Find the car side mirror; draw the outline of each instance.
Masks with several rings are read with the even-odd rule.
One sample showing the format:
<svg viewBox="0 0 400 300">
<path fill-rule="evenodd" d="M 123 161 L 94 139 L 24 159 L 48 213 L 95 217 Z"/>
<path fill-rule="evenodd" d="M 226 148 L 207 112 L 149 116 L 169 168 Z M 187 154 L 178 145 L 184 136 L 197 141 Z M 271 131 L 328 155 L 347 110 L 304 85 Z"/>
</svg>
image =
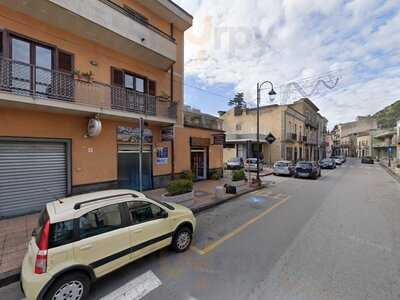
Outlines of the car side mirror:
<svg viewBox="0 0 400 300">
<path fill-rule="evenodd" d="M 160 214 L 160 217 L 163 218 L 168 218 L 168 213 L 166 211 L 162 211 Z"/>
</svg>

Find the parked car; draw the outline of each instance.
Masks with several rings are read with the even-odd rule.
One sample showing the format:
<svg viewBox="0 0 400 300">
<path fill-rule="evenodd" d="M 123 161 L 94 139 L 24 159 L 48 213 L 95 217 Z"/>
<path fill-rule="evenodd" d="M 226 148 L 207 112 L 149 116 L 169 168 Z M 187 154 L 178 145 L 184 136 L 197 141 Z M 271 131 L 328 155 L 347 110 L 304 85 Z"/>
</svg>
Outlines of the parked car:
<svg viewBox="0 0 400 300">
<path fill-rule="evenodd" d="M 321 169 L 335 169 L 336 167 L 336 163 L 334 159 L 330 158 L 325 158 L 327 159 L 323 159 L 320 161 L 320 165 Z"/>
<path fill-rule="evenodd" d="M 300 177 L 305 178 L 311 178 L 316 179 L 321 176 L 321 170 L 319 164 L 315 162 L 309 161 L 301 161 L 296 164 L 295 175 L 296 178 Z"/>
<path fill-rule="evenodd" d="M 235 157 L 228 160 L 227 165 L 227 169 L 233 170 L 236 169 L 240 169 L 244 168 L 244 164 L 243 159 L 239 157 Z"/>
<path fill-rule="evenodd" d="M 338 156 L 339 160 L 340 158 L 342 162 L 342 164 L 346 162 L 346 156 Z"/>
<path fill-rule="evenodd" d="M 130 190 L 110 190 L 69 197 L 48 203 L 40 215 L 38 228 L 34 231 L 22 264 L 21 277 L 21 287 L 27 299 L 85 299 L 88 295 L 92 283 L 97 279 L 127 264 L 159 249 L 168 246 L 177 252 L 183 252 L 189 248 L 196 225 L 196 221 L 192 211 L 180 205 L 154 201 L 145 197 L 142 193 Z"/>
<path fill-rule="evenodd" d="M 343 164 L 343 160 L 339 157 L 337 156 L 333 156 L 330 158 L 334 159 L 334 160 L 337 166 L 338 165 L 342 165 Z"/>
<path fill-rule="evenodd" d="M 372 157 L 368 156 L 364 156 L 363 158 L 362 156 L 361 163 L 371 164 L 374 164 L 374 159 Z"/>
<path fill-rule="evenodd" d="M 274 169 L 273 171 L 274 175 L 290 175 L 290 176 L 294 175 L 295 171 L 295 165 L 290 161 L 277 161 L 274 165 Z"/>
<path fill-rule="evenodd" d="M 246 171 L 257 171 L 257 158 L 248 158 L 247 160 L 246 158 L 245 164 L 244 166 Z M 263 165 L 260 159 L 259 164 L 259 170 L 262 171 L 263 169 Z"/>
</svg>

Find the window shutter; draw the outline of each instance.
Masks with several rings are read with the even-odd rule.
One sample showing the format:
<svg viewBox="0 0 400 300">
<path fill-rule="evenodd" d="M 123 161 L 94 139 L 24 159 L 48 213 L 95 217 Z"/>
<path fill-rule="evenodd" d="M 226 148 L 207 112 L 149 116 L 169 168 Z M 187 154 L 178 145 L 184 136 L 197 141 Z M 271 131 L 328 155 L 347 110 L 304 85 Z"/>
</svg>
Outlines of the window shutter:
<svg viewBox="0 0 400 300">
<path fill-rule="evenodd" d="M 61 50 L 59 50 L 58 53 L 58 69 L 64 72 L 72 73 L 73 71 L 73 55 L 65 52 Z"/>
<path fill-rule="evenodd" d="M 149 90 L 148 88 L 149 92 L 149 95 L 154 96 L 156 96 L 156 82 L 152 80 L 149 80 L 148 82 Z"/>
<path fill-rule="evenodd" d="M 111 84 L 117 86 L 123 86 L 124 79 L 124 75 L 122 70 L 117 69 L 113 67 L 111 67 Z"/>
</svg>

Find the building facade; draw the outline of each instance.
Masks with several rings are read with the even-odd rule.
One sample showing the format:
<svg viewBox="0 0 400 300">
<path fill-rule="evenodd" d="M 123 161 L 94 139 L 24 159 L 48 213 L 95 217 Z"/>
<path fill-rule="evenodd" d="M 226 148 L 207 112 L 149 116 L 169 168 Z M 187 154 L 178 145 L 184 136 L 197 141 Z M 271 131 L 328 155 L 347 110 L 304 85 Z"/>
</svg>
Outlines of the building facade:
<svg viewBox="0 0 400 300">
<path fill-rule="evenodd" d="M 369 131 L 365 132 L 362 132 L 357 135 L 357 139 L 356 143 L 357 147 L 357 157 L 361 158 L 367 156 L 371 156 L 372 154 L 372 143 L 371 136 Z"/>
<path fill-rule="evenodd" d="M 362 134 L 371 130 L 378 128 L 377 121 L 374 117 L 370 116 L 358 116 L 356 121 L 338 124 L 336 128 L 336 133 L 338 141 L 337 145 L 335 145 L 335 149 L 336 155 L 341 155 L 354 157 L 358 157 L 358 149 L 357 138 L 359 134 Z"/>
<path fill-rule="evenodd" d="M 260 107 L 260 148 L 257 147 L 257 108 L 244 108 L 239 110 L 234 108 L 228 111 L 221 117 L 223 120 L 223 128 L 226 132 L 226 143 L 224 149 L 224 160 L 225 162 L 234 157 L 249 158 L 256 158 L 259 150 L 261 159 L 268 164 L 272 164 L 278 160 L 288 160 L 292 161 L 305 160 L 317 160 L 322 158 L 324 151 L 318 151 L 325 143 L 325 135 L 319 132 L 326 132 L 326 126 L 327 120 L 316 112 L 314 123 L 310 124 L 312 121 L 308 120 L 305 113 L 312 110 L 317 112 L 318 108 L 308 99 L 301 99 L 293 104 L 287 105 L 272 105 Z M 273 134 L 275 141 L 270 145 L 266 139 L 269 134 Z"/>
<path fill-rule="evenodd" d="M 375 159 L 380 160 L 397 160 L 397 149 L 398 141 L 397 128 L 392 128 L 390 129 L 376 129 L 370 131 L 372 143 L 372 147 L 373 151 L 372 155 Z"/>
<path fill-rule="evenodd" d="M 110 188 L 150 189 L 165 186 L 173 176 L 191 168 L 190 143 L 197 140 L 197 146 L 208 152 L 206 169 L 222 167 L 215 155 L 212 140 L 212 132 L 202 129 L 184 127 L 183 92 L 184 64 L 184 32 L 192 25 L 192 16 L 170 1 L 154 0 L 95 0 L 91 1 L 69 0 L 5 0 L 0 3 L 0 49 L 1 53 L 0 76 L 0 193 L 0 218 L 37 211 L 47 202 L 68 195 Z"/>
</svg>

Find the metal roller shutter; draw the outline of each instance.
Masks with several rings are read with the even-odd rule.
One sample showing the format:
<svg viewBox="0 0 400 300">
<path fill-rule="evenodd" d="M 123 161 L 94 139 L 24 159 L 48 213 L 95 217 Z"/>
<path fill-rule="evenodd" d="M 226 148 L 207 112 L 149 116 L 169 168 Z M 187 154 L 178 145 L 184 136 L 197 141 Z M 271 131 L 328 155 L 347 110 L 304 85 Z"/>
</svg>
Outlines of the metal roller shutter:
<svg viewBox="0 0 400 300">
<path fill-rule="evenodd" d="M 67 159 L 66 144 L 57 142 L 15 141 L 0 141 L 0 217 L 8 217 L 25 214 L 41 210 L 46 203 L 67 195 L 68 187 L 67 174 Z"/>
</svg>

